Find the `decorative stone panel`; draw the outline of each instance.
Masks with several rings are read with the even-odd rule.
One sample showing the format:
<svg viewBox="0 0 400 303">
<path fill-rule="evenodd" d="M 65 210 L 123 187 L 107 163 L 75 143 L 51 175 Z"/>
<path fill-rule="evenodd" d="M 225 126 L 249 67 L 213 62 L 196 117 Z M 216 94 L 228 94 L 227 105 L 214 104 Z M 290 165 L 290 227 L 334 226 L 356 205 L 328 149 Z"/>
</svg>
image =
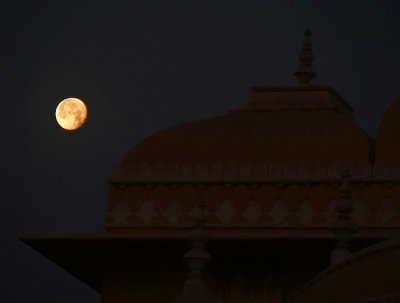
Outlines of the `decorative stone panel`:
<svg viewBox="0 0 400 303">
<path fill-rule="evenodd" d="M 192 212 L 195 202 L 199 198 L 205 199 L 207 206 L 208 226 L 232 231 L 243 228 L 276 228 L 286 229 L 290 228 L 313 229 L 317 228 L 328 230 L 336 218 L 335 203 L 338 196 L 338 183 L 319 184 L 301 183 L 235 184 L 227 183 L 225 184 L 162 184 L 150 186 L 144 185 L 130 185 L 120 188 L 112 186 L 110 193 L 109 210 L 106 227 L 110 228 L 127 227 L 135 228 L 155 226 L 169 228 L 187 228 L 193 224 L 193 217 Z M 354 205 L 353 218 L 357 226 L 362 229 L 380 228 L 396 230 L 400 229 L 400 208 L 399 185 L 387 186 L 383 184 L 354 184 L 352 194 Z"/>
</svg>

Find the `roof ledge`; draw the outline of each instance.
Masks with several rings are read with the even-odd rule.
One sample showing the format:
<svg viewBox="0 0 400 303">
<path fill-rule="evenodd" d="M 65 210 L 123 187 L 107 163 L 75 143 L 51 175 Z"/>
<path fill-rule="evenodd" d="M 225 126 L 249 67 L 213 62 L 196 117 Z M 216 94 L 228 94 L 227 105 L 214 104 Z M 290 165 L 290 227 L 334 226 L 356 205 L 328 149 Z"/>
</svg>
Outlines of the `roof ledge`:
<svg viewBox="0 0 400 303">
<path fill-rule="evenodd" d="M 318 85 L 304 84 L 302 85 L 274 85 L 276 86 L 263 85 L 253 86 L 251 94 L 245 103 L 241 106 L 231 111 L 231 112 L 252 111 L 275 111 L 320 110 L 332 110 L 340 113 L 353 120 L 352 112 L 354 110 L 352 106 L 329 85 Z"/>
</svg>

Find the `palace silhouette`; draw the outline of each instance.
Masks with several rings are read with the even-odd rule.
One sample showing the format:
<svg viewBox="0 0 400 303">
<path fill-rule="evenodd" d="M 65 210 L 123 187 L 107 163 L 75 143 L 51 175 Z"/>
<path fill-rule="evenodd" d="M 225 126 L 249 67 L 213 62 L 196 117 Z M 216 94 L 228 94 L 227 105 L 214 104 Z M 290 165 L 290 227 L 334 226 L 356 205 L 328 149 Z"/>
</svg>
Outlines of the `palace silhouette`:
<svg viewBox="0 0 400 303">
<path fill-rule="evenodd" d="M 400 242 L 397 238 L 400 230 L 400 97 L 393 101 L 380 122 L 376 140 L 372 138 L 354 122 L 352 106 L 329 85 L 310 84 L 316 75 L 312 67 L 313 57 L 310 30 L 306 30 L 299 58 L 300 64 L 294 74 L 298 80 L 298 85 L 254 86 L 248 98 L 242 105 L 221 116 L 193 121 L 164 129 L 148 137 L 132 148 L 120 162 L 113 167 L 109 181 L 108 213 L 103 233 L 63 235 L 24 235 L 19 238 L 84 283 L 100 293 L 102 303 L 143 302 L 159 303 L 220 302 L 400 302 Z"/>
</svg>

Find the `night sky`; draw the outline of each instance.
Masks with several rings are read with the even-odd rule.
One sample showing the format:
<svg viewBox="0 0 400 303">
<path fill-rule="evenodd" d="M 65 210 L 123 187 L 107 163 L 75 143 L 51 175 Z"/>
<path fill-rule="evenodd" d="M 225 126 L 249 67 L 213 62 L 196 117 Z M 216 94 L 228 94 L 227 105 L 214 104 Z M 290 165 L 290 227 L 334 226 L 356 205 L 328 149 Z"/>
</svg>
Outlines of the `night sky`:
<svg viewBox="0 0 400 303">
<path fill-rule="evenodd" d="M 120 161 L 130 149 L 148 135 L 163 128 L 191 120 L 223 114 L 243 103 L 250 92 L 250 86 L 258 84 L 297 84 L 293 73 L 298 66 L 298 57 L 305 28 L 312 30 L 315 78 L 313 84 L 331 84 L 355 109 L 354 116 L 357 123 L 373 137 L 384 111 L 400 93 L 400 1 L 215 1 L 81 1 L 0 1 L 1 60 L 0 75 L 1 120 L 0 231 L 2 247 L 0 257 L 0 302 L 24 303 L 49 302 L 100 302 L 99 295 L 17 239 L 18 234 L 57 234 L 101 231 L 105 219 L 108 188 L 106 182 L 113 164 Z M 65 131 L 58 126 L 54 113 L 58 103 L 68 97 L 78 97 L 86 103 L 89 113 L 86 125 L 74 132 Z"/>
</svg>

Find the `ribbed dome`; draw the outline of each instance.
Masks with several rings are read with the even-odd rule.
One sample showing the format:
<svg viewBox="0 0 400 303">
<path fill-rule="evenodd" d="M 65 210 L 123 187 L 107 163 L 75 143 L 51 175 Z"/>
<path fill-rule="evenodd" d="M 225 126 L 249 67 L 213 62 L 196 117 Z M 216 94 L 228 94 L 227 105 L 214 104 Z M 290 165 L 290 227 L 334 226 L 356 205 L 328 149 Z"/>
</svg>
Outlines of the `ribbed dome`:
<svg viewBox="0 0 400 303">
<path fill-rule="evenodd" d="M 353 122 L 351 116 L 351 107 L 328 86 L 308 86 L 274 87 L 256 87 L 245 105 L 222 116 L 195 121 L 168 128 L 154 134 L 145 139 L 133 148 L 126 156 L 121 164 L 124 169 L 130 165 L 147 164 L 173 164 L 177 165 L 205 163 L 210 164 L 216 163 L 225 164 L 233 163 L 239 165 L 244 163 L 255 164 L 287 163 L 295 165 L 305 163 L 349 163 L 366 165 L 370 160 L 370 140 L 366 133 Z"/>
<path fill-rule="evenodd" d="M 391 163 L 400 161 L 400 97 L 397 97 L 392 103 L 386 111 L 379 125 L 377 134 L 376 147 L 376 162 Z"/>
</svg>

